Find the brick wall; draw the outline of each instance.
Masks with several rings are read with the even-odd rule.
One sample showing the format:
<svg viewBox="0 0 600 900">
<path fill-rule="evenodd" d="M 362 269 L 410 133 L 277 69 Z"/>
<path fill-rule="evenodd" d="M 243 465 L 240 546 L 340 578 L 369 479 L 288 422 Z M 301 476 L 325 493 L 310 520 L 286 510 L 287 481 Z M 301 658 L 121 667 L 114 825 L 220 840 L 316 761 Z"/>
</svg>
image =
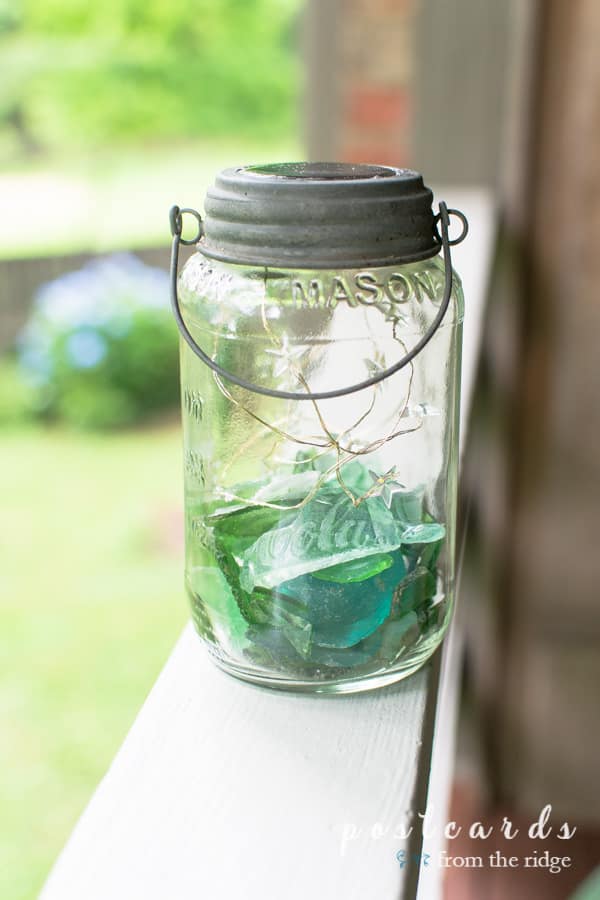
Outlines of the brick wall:
<svg viewBox="0 0 600 900">
<path fill-rule="evenodd" d="M 407 165 L 410 157 L 413 65 L 413 21 L 414 3 L 410 0 L 350 0 L 345 6 L 345 14 L 340 22 L 341 107 L 340 140 L 341 157 L 349 162 L 374 161 L 384 164 Z"/>
<path fill-rule="evenodd" d="M 370 162 L 402 166 L 410 163 L 414 66 L 414 37 L 416 0 L 313 0 L 309 11 L 308 40 L 309 153 L 314 158 L 335 158 L 353 162 Z"/>
</svg>

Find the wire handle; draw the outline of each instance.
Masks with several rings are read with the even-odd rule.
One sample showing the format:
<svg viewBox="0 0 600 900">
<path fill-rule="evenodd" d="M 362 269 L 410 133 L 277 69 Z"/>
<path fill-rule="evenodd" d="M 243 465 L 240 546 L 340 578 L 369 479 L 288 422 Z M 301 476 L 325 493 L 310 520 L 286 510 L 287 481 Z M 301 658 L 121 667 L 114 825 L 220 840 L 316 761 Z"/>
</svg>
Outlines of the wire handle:
<svg viewBox="0 0 600 900">
<path fill-rule="evenodd" d="M 181 310 L 177 290 L 179 255 L 180 244 L 189 245 L 198 243 L 203 233 L 203 224 L 200 214 L 194 209 L 173 206 L 170 211 L 170 226 L 173 239 L 172 244 L 170 274 L 170 290 L 172 310 L 181 335 L 196 356 L 219 376 L 249 391 L 274 398 L 296 400 L 322 400 L 336 398 L 358 392 L 379 383 L 398 372 L 412 361 L 431 340 L 440 326 L 448 308 L 451 296 L 453 279 L 450 247 L 463 241 L 468 231 L 468 221 L 462 212 L 448 208 L 444 202 L 439 202 L 439 214 L 435 218 L 436 237 L 443 249 L 445 276 L 445 286 L 443 298 L 436 317 L 423 337 L 395 364 L 365 380 L 346 387 L 328 391 L 314 392 L 297 392 L 274 389 L 251 383 L 220 366 L 198 345 L 186 325 Z M 183 214 L 191 214 L 198 222 L 198 232 L 192 240 L 182 238 Z M 449 215 L 455 215 L 461 220 L 463 227 L 461 234 L 452 241 L 449 236 Z M 438 223 L 441 224 L 441 236 L 438 230 Z"/>
</svg>

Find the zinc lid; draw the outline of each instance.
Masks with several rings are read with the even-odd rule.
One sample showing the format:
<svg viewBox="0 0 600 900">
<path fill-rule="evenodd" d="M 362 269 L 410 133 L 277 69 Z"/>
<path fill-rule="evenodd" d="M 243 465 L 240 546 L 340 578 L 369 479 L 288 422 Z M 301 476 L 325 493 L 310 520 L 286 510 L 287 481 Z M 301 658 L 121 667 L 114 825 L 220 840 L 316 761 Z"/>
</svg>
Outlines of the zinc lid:
<svg viewBox="0 0 600 900">
<path fill-rule="evenodd" d="M 293 162 L 228 168 L 220 173 L 206 195 L 202 238 L 197 248 L 208 257 L 241 264 L 290 268 L 318 269 L 356 268 L 407 263 L 436 255 L 440 248 L 432 205 L 433 196 L 419 173 L 412 170 L 385 166 L 327 162 Z"/>
</svg>

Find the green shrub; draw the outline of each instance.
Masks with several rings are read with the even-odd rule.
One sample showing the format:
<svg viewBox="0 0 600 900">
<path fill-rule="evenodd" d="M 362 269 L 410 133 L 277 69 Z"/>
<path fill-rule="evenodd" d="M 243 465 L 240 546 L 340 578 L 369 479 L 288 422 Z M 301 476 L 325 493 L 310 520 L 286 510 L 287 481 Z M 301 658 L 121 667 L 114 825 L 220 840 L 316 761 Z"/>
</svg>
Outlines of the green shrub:
<svg viewBox="0 0 600 900">
<path fill-rule="evenodd" d="M 32 314 L 18 341 L 20 364 L 27 383 L 35 393 L 35 406 L 39 413 L 85 428 L 102 428 L 128 425 L 176 404 L 178 397 L 178 349 L 177 332 L 168 308 L 168 276 L 163 270 L 148 267 L 132 255 L 116 255 L 91 262 L 82 269 L 63 276 L 43 286 L 36 296 Z"/>
<path fill-rule="evenodd" d="M 36 395 L 34 389 L 21 377 L 18 366 L 13 358 L 7 356 L 0 360 L 0 426 L 23 424 L 32 418 L 36 411 Z"/>
</svg>

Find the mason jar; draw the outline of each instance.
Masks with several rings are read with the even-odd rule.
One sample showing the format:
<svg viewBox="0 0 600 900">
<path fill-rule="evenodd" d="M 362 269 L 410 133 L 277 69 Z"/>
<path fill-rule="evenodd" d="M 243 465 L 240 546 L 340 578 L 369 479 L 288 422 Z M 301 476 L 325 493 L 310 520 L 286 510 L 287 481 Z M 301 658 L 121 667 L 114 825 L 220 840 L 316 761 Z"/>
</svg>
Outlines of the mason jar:
<svg viewBox="0 0 600 900">
<path fill-rule="evenodd" d="M 432 209 L 432 194 L 416 172 L 388 167 L 326 163 L 289 163 L 224 170 L 206 195 L 204 220 L 194 211 L 173 207 L 172 303 L 181 334 L 181 380 L 184 448 L 186 580 L 196 630 L 216 663 L 232 675 L 270 687 L 311 691 L 356 691 L 394 682 L 415 672 L 437 649 L 449 624 L 454 599 L 462 299 L 460 282 L 450 263 L 449 214 L 465 217 L 441 204 L 437 216 Z M 177 277 L 179 246 L 184 212 L 192 212 L 200 223 L 196 250 Z"/>
</svg>

